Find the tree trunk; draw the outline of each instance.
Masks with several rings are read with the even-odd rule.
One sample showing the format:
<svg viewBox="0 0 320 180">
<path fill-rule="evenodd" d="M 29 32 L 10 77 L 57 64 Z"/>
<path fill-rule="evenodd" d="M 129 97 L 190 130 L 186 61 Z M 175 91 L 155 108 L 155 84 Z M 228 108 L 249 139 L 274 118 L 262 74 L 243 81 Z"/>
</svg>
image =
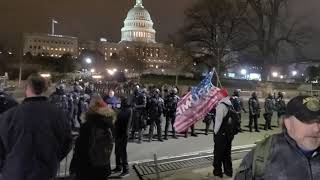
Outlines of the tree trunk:
<svg viewBox="0 0 320 180">
<path fill-rule="evenodd" d="M 176 73 L 175 86 L 179 86 L 178 85 L 179 74 L 177 73 Z"/>
</svg>

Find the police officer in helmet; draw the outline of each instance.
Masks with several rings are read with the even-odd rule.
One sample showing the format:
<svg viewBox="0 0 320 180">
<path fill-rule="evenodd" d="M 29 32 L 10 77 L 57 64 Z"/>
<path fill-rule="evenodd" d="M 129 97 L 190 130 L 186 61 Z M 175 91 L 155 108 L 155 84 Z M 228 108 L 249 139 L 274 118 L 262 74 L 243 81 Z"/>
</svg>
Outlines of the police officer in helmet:
<svg viewBox="0 0 320 180">
<path fill-rule="evenodd" d="M 162 142 L 163 140 L 162 141 L 161 129 L 162 131 L 161 124 L 161 115 L 163 114 L 164 110 L 164 102 L 162 98 L 160 96 L 160 91 L 159 89 L 155 89 L 150 100 L 150 105 L 148 113 L 149 113 L 150 121 L 149 141 L 150 142 L 151 142 L 153 137 L 154 126 L 156 125 L 157 129 L 158 140 Z"/>
<path fill-rule="evenodd" d="M 132 102 L 133 112 L 132 128 L 131 135 L 131 139 L 135 140 L 135 133 L 138 132 L 138 143 L 141 143 L 142 141 L 142 131 L 145 125 L 144 124 L 143 113 L 146 107 L 147 101 L 145 94 L 141 93 L 140 86 L 138 85 L 136 85 L 133 92 Z"/>
<path fill-rule="evenodd" d="M 177 88 L 172 88 L 170 92 L 165 99 L 166 120 L 165 129 L 165 135 L 164 139 L 167 140 L 168 138 L 168 131 L 170 123 L 171 123 L 172 131 L 173 138 L 177 139 L 177 138 L 174 126 L 176 114 L 176 110 L 179 99 L 180 99 L 178 95 L 177 96 L 178 91 Z"/>
</svg>

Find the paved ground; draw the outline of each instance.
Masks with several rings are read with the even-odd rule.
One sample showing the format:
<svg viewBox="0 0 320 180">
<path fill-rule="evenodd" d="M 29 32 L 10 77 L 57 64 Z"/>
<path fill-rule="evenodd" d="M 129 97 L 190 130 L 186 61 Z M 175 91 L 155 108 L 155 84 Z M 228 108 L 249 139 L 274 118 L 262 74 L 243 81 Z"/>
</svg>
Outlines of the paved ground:
<svg viewBox="0 0 320 180">
<path fill-rule="evenodd" d="M 181 135 L 178 140 L 174 139 L 170 139 L 167 141 L 162 142 L 154 141 L 150 143 L 148 142 L 144 142 L 140 144 L 130 142 L 128 146 L 129 161 L 132 162 L 144 160 L 153 159 L 153 155 L 156 154 L 159 158 L 161 157 L 180 156 L 184 154 L 187 154 L 200 151 L 204 151 L 213 150 L 213 136 L 212 131 L 208 136 L 204 135 L 204 123 L 200 122 L 196 124 L 196 131 L 199 137 L 191 137 L 185 138 Z M 266 135 L 278 132 L 280 130 L 275 128 L 273 131 L 265 131 L 261 129 L 261 133 L 253 132 L 251 133 L 247 131 L 243 132 L 236 136 L 233 142 L 233 146 L 238 146 L 242 145 L 251 144 L 265 137 Z M 248 124 L 248 115 L 244 114 L 243 126 Z M 263 123 L 262 118 L 260 118 L 260 123 Z M 243 129 L 247 130 L 247 127 L 243 127 Z M 275 126 L 275 117 L 273 123 Z"/>
</svg>

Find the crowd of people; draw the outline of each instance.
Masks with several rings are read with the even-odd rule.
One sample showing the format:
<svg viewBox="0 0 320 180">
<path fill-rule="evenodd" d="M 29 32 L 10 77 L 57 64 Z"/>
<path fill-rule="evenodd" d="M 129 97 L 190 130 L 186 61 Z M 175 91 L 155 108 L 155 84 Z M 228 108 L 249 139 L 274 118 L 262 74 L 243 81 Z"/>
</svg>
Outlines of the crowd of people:
<svg viewBox="0 0 320 180">
<path fill-rule="evenodd" d="M 130 90 L 116 90 L 123 93 L 115 95 L 115 87 L 106 89 L 94 84 L 75 82 L 71 84 L 61 82 L 56 85 L 56 90 L 47 98 L 44 94 L 48 87 L 45 79 L 36 74 L 28 77 L 25 93 L 27 98 L 19 105 L 17 101 L 0 89 L 0 180 L 48 180 L 55 177 L 59 162 L 68 155 L 75 143 L 72 161 L 70 167 L 70 174 L 74 176 L 76 180 L 101 179 L 106 179 L 113 173 L 119 173 L 120 178 L 128 176 L 129 172 L 127 145 L 129 141 L 142 143 L 145 137 L 144 132 L 148 130 L 145 141 L 152 142 L 155 138 L 159 141 L 168 140 L 170 127 L 172 138 L 177 139 L 178 135 L 174 128 L 177 106 L 180 98 L 178 88 L 172 87 L 164 94 L 157 88 L 143 88 L 138 85 L 132 85 Z M 233 173 L 231 157 L 231 146 L 235 135 L 244 130 L 241 124 L 241 112 L 249 113 L 249 119 L 248 130 L 259 132 L 258 123 L 261 112 L 261 104 L 255 91 L 248 100 L 248 111 L 244 105 L 244 100 L 240 97 L 241 91 L 235 89 L 232 95 L 223 99 L 204 117 L 205 129 L 205 135 L 209 134 L 211 124 L 213 124 L 214 144 L 214 169 L 213 174 L 218 177 L 223 177 L 223 174 L 232 177 Z M 286 139 L 303 145 L 301 150 L 303 154 L 314 155 L 315 150 L 310 151 L 310 146 L 304 144 L 301 139 L 296 140 L 294 136 L 299 136 L 292 129 L 293 125 L 288 122 L 293 116 L 304 122 L 313 123 L 320 108 L 314 104 L 307 104 L 308 111 L 300 113 L 295 105 L 299 105 L 300 101 L 289 102 L 287 108 L 283 93 L 279 92 L 277 97 L 273 94 L 269 94 L 265 100 L 263 117 L 265 122 L 263 130 L 272 130 L 271 121 L 275 111 L 277 115 L 277 125 L 280 126 L 281 117 L 285 116 L 285 126 L 289 132 L 283 136 L 279 137 L 276 143 L 282 143 Z M 247 174 L 253 170 L 248 167 L 254 160 L 251 153 L 245 159 L 238 174 L 238 179 L 247 179 Z M 113 148 L 115 149 L 116 168 L 111 170 L 110 161 Z M 236 130 L 228 122 L 236 115 L 239 125 Z M 197 136 L 194 126 L 191 126 L 191 136 Z M 310 111 L 315 111 L 312 117 L 305 117 Z M 162 130 L 162 117 L 165 117 L 165 126 Z M 188 138 L 188 130 L 183 135 Z M 157 135 L 153 136 L 156 128 Z M 305 105 L 306 98 L 302 100 Z M 76 134 L 76 139 L 71 135 Z M 302 104 L 300 108 L 306 108 Z M 313 159 L 311 163 L 317 163 Z"/>
</svg>

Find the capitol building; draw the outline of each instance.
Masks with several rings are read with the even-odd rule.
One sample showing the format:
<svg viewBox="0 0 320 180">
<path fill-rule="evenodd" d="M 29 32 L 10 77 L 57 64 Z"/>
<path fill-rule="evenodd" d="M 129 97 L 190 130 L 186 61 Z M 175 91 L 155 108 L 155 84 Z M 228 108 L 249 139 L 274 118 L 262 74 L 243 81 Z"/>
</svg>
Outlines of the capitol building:
<svg viewBox="0 0 320 180">
<path fill-rule="evenodd" d="M 169 57 L 168 53 L 171 53 L 167 51 L 174 48 L 170 45 L 163 44 L 156 41 L 156 31 L 153 27 L 154 23 L 149 12 L 144 6 L 142 0 L 136 0 L 135 5 L 129 11 L 124 21 L 124 25 L 121 30 L 121 38 L 120 42 L 108 42 L 104 37 L 98 42 L 94 41 L 86 42 L 79 42 L 79 56 L 83 52 L 87 50 L 96 50 L 104 56 L 104 60 L 108 62 L 114 57 L 118 57 L 123 55 L 123 52 L 129 52 L 137 57 L 139 61 L 143 62 L 146 66 L 146 71 L 155 73 L 164 71 L 169 72 L 168 70 L 172 67 L 172 62 Z"/>
<path fill-rule="evenodd" d="M 121 42 L 137 42 L 152 43 L 156 43 L 155 36 L 156 38 L 156 32 L 153 27 L 153 22 L 149 13 L 144 7 L 142 1 L 143 0 L 136 0 L 136 4 L 128 13 L 127 17 L 124 22 L 124 26 L 121 30 L 122 36 L 121 38 Z"/>
<path fill-rule="evenodd" d="M 24 54 L 30 53 L 34 56 L 48 56 L 58 58 L 66 53 L 70 53 L 75 58 L 82 60 L 88 56 L 87 52 L 94 52 L 100 56 L 98 57 L 92 57 L 107 62 L 118 59 L 120 62 L 121 59 L 126 59 L 125 54 L 129 53 L 144 65 L 146 72 L 156 73 L 158 72 L 163 73 L 164 71 L 168 74 L 170 68 L 174 69 L 173 64 L 175 64 L 170 57 L 170 53 L 172 53 L 174 49 L 171 45 L 156 42 L 156 31 L 154 28 L 154 23 L 149 12 L 144 6 L 142 0 L 136 0 L 136 1 L 132 8 L 128 12 L 121 29 L 121 40 L 118 42 L 108 42 L 106 37 L 99 40 L 93 41 L 82 41 L 75 37 L 61 35 L 32 33 L 25 33 L 24 38 Z M 128 64 L 130 64 L 129 58 L 127 58 Z M 130 67 L 121 67 L 123 68 L 130 69 Z"/>
</svg>

